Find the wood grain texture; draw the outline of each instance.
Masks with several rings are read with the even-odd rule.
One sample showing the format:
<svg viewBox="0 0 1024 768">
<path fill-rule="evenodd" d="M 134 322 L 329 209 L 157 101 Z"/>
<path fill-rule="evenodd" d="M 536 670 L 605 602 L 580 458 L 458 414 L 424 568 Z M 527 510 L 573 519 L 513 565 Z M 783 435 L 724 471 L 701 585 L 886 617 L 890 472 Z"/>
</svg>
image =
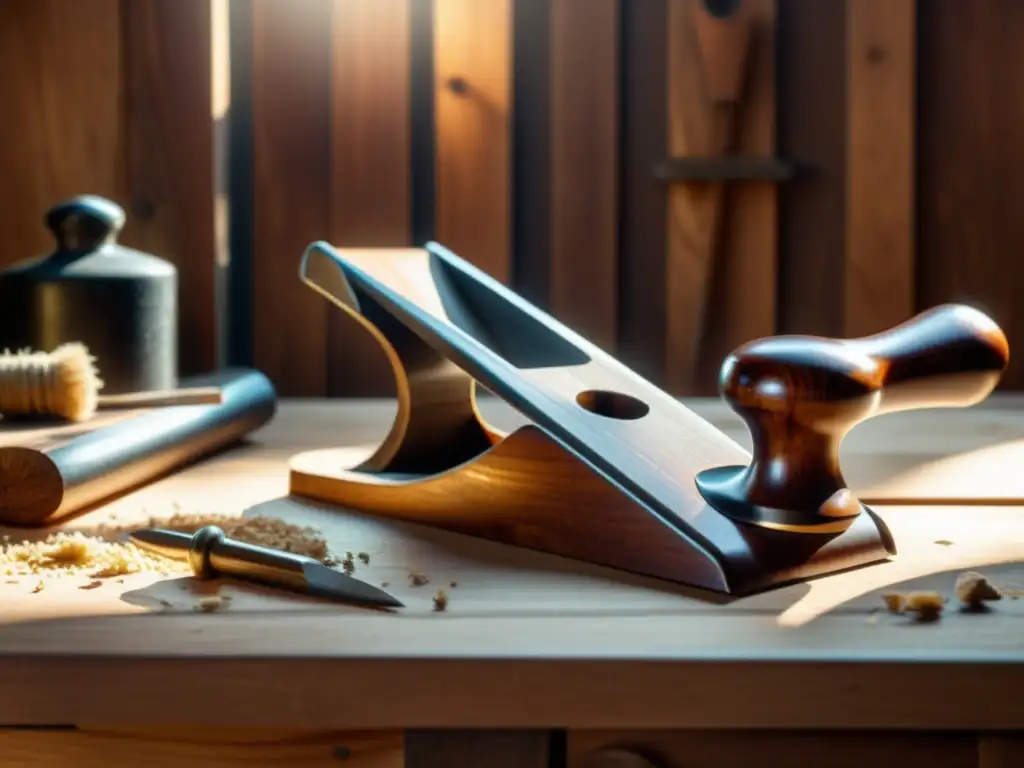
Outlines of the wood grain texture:
<svg viewBox="0 0 1024 768">
<path fill-rule="evenodd" d="M 542 730 L 453 730 L 425 731 L 412 730 L 406 734 L 405 768 L 453 768 L 457 766 L 486 766 L 490 768 L 549 768 L 549 732 Z"/>
<path fill-rule="evenodd" d="M 1024 101 L 1008 97 L 1019 86 L 1015 73 L 1024 68 L 1024 49 L 1018 43 L 1024 31 L 1024 5 L 1013 2 L 958 3 L 954 0 L 920 3 L 918 156 L 919 168 L 919 261 L 917 266 L 918 298 L 921 307 L 950 299 L 976 303 L 997 319 L 1012 339 L 1024 332 L 1019 296 L 1024 285 L 1024 262 L 1014 255 L 1024 251 L 1024 228 L 1019 227 L 1018 189 L 1024 170 L 1021 127 L 1024 123 Z M 1024 355 L 1013 359 L 1002 386 L 1015 390 L 1024 384 Z M 957 56 L 949 55 L 951 45 L 957 47 Z"/>
<path fill-rule="evenodd" d="M 651 766 L 671 768 L 742 768 L 759 765 L 775 768 L 805 768 L 811 766 L 834 768 L 860 768 L 873 764 L 893 766 L 917 763 L 934 768 L 977 768 L 977 739 L 970 735 L 948 734 L 888 734 L 735 731 L 612 731 L 604 732 L 570 731 L 568 768 L 589 768 L 588 756 L 599 750 L 621 747 L 652 757 Z M 603 764 L 595 762 L 593 768 L 603 768 Z"/>
<path fill-rule="evenodd" d="M 736 345 L 775 332 L 775 188 L 766 182 L 739 184 L 726 190 L 723 182 L 672 184 L 668 203 L 666 375 L 670 391 L 677 394 L 709 394 L 715 392 L 719 361 Z M 713 102 L 696 28 L 697 0 L 669 0 L 668 137 L 671 157 L 738 154 L 771 155 L 774 151 L 774 0 L 747 0 L 742 11 L 751 26 L 745 88 L 739 102 L 727 104 Z"/>
<path fill-rule="evenodd" d="M 847 525 L 865 510 L 847 486 L 839 462 L 840 445 L 846 434 L 860 422 L 892 412 L 973 406 L 991 394 L 1008 362 L 1009 350 L 1005 334 L 986 315 L 963 305 L 947 305 L 929 311 L 880 334 L 840 342 L 807 336 L 777 336 L 745 344 L 724 361 L 721 383 L 722 396 L 750 428 L 755 446 L 749 468 L 718 468 L 702 472 L 695 480 L 705 499 L 718 510 L 732 509 L 731 516 L 765 525 L 831 527 Z"/>
<path fill-rule="evenodd" d="M 839 2 L 808 2 L 804 0 L 778 0 L 777 76 L 778 150 L 782 157 L 799 164 L 795 177 L 779 189 L 779 232 L 778 331 L 784 333 L 809 333 L 837 337 L 843 335 L 842 312 L 843 274 L 845 243 L 847 148 L 846 144 L 848 101 L 846 97 L 846 4 Z"/>
<path fill-rule="evenodd" d="M 411 0 L 334 0 L 332 56 L 331 196 L 331 242 L 344 247 L 403 247 L 411 244 L 411 119 L 410 108 Z M 378 343 L 364 329 L 340 313 L 332 312 L 329 320 L 328 367 L 328 394 L 335 396 L 391 395 L 395 389 L 393 377 Z"/>
<path fill-rule="evenodd" d="M 511 159 L 510 110 L 512 91 L 512 17 L 511 0 L 434 0 L 435 131 L 436 239 L 462 255 L 496 279 L 507 283 L 510 277 Z"/>
<path fill-rule="evenodd" d="M 255 365 L 269 375 L 282 395 L 311 396 L 327 394 L 328 306 L 312 298 L 297 277 L 297 263 L 308 242 L 327 237 L 331 231 L 331 102 L 332 0 L 297 0 L 293 3 L 281 3 L 276 0 L 253 0 L 253 38 L 252 81 L 254 194 L 253 207 L 253 344 Z"/>
<path fill-rule="evenodd" d="M 915 172 L 916 72 L 916 0 L 855 0 L 847 2 L 849 131 L 848 140 L 846 251 L 844 290 L 844 335 L 851 336 L 871 334 L 903 321 L 915 312 Z M 937 12 L 935 6 L 924 4 L 925 13 Z"/>
<path fill-rule="evenodd" d="M 978 753 L 978 768 L 1013 768 L 1020 765 L 1024 765 L 1024 737 L 1017 735 L 986 735 L 981 738 Z"/>
<path fill-rule="evenodd" d="M 622 65 L 622 167 L 621 182 L 618 356 L 628 365 L 656 384 L 664 385 L 667 292 L 655 287 L 664 285 L 666 278 L 666 228 L 665 223 L 667 191 L 664 185 L 653 177 L 651 168 L 667 154 L 667 101 L 666 97 L 667 49 L 667 0 L 650 0 L 623 4 Z"/>
<path fill-rule="evenodd" d="M 132 765 L 147 768 L 175 768 L 185 763 L 202 767 L 226 766 L 242 764 L 261 766 L 286 765 L 307 768 L 334 768 L 340 763 L 349 768 L 405 768 L 402 733 L 362 733 L 268 729 L 221 728 L 213 729 L 189 728 L 84 728 L 34 730 L 0 729 L 0 755 L 11 764 L 28 768 L 56 768 L 69 765 L 91 768 Z"/>
<path fill-rule="evenodd" d="M 772 728 L 1018 730 L 1024 726 L 1020 632 L 1024 601 L 1004 598 L 988 615 L 961 613 L 951 604 L 937 624 L 919 626 L 905 617 L 880 613 L 883 591 L 925 589 L 950 594 L 957 573 L 976 568 L 1005 588 L 1024 586 L 1023 507 L 878 507 L 902 547 L 900 560 L 719 605 L 701 593 L 464 537 L 283 500 L 286 460 L 300 449 L 348 446 L 356 463 L 386 434 L 395 404 L 284 403 L 280 415 L 247 446 L 130 495 L 74 523 L 85 530 L 116 515 L 121 524 L 140 525 L 173 512 L 171 505 L 234 514 L 267 514 L 321 530 L 334 551 L 369 552 L 372 561 L 355 575 L 388 583 L 408 609 L 395 617 L 283 595 L 227 581 L 217 586 L 232 599 L 229 611 L 200 615 L 190 582 L 150 572 L 82 592 L 80 578 L 50 582 L 44 592 L 32 594 L 33 581 L 0 585 L 5 612 L 0 628 L 0 718 L 4 723 L 193 724 L 309 729 L 437 727 L 706 728 Z M 1024 432 L 1018 402 L 995 406 L 917 420 L 920 431 L 903 422 L 861 446 L 864 455 L 883 463 L 914 450 L 911 439 L 957 448 L 968 440 L 990 443 Z M 453 582 L 446 612 L 433 611 L 435 589 Z M 508 412 L 485 402 L 487 420 L 507 426 Z M 412 568 L 430 576 L 429 587 L 413 587 L 406 578 Z M 71 679 L 89 697 L 52 695 Z M 680 690 L 700 697 L 700 706 L 680 705 Z M 808 707 L 806 702 L 827 700 L 832 706 Z"/>
<path fill-rule="evenodd" d="M 220 128 L 213 113 L 212 75 L 214 62 L 211 0 L 182 3 L 175 0 L 126 0 L 121 3 L 124 70 L 128 220 L 123 243 L 171 260 L 179 270 L 179 357 L 182 376 L 212 371 L 217 361 L 217 330 L 215 284 L 216 240 L 215 229 L 215 139 Z"/>
<path fill-rule="evenodd" d="M 0 267 L 27 257 L 51 252 L 55 246 L 43 226 L 44 211 L 61 198 L 82 193 L 97 194 L 123 202 L 125 189 L 124 118 L 122 87 L 123 59 L 120 0 L 99 0 L 89 3 L 70 3 L 65 0 L 5 0 L 0 6 L 0 101 L 5 109 L 0 125 L 0 202 L 4 211 L 5 231 Z"/>
<path fill-rule="evenodd" d="M 555 0 L 551 5 L 551 193 L 550 308 L 553 315 L 607 351 L 614 352 L 617 336 L 619 124 L 619 60 L 620 0 Z"/>
</svg>

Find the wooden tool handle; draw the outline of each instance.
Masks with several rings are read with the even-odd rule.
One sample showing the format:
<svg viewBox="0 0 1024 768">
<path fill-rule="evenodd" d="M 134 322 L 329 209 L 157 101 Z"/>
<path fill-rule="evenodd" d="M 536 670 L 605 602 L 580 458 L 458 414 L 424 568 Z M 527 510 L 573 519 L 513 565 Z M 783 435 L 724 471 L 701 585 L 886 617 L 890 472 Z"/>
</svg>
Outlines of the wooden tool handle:
<svg viewBox="0 0 1024 768">
<path fill-rule="evenodd" d="M 831 434 L 841 434 L 864 419 L 886 412 L 935 407 L 965 407 L 983 400 L 993 389 L 1009 360 L 1008 341 L 1000 328 L 983 313 L 965 306 L 947 305 L 930 310 L 889 331 L 856 340 L 839 340 L 816 337 L 778 336 L 742 345 L 727 358 L 722 368 L 721 389 L 725 400 L 759 432 L 770 432 L 778 417 Z"/>
<path fill-rule="evenodd" d="M 854 516 L 860 509 L 859 501 L 848 491 L 839 466 L 839 446 L 846 433 L 857 424 L 879 414 L 912 409 L 968 406 L 983 400 L 996 385 L 1009 360 L 1008 342 L 1002 330 L 982 312 L 961 305 L 946 305 L 931 310 L 886 332 L 854 340 L 840 340 L 809 336 L 781 336 L 754 341 L 735 350 L 723 364 L 720 386 L 723 397 L 748 425 L 753 439 L 753 462 L 742 474 L 707 474 L 697 480 L 703 494 L 716 506 L 731 506 L 733 516 L 745 516 L 744 505 L 761 509 L 751 516 L 764 523 L 768 509 L 841 519 Z"/>
<path fill-rule="evenodd" d="M 121 409 L 167 407 L 190 405 L 213 405 L 220 404 L 223 400 L 223 393 L 218 387 L 190 387 L 175 390 L 129 393 L 113 395 L 100 395 L 98 399 L 98 408 L 103 409 Z"/>
</svg>

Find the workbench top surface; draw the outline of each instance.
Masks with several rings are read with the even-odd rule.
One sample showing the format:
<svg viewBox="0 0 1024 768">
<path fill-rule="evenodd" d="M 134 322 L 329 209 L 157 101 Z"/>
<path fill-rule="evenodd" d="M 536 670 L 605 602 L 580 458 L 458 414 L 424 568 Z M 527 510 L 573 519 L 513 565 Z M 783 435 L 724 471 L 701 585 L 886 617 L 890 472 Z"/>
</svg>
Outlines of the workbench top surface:
<svg viewBox="0 0 1024 768">
<path fill-rule="evenodd" d="M 1005 497 L 997 504 L 874 504 L 895 535 L 901 555 L 885 563 L 734 601 L 589 565 L 413 525 L 362 516 L 287 498 L 287 458 L 304 449 L 350 446 L 355 465 L 386 434 L 395 406 L 387 401 L 286 401 L 275 420 L 244 445 L 65 524 L 85 530 L 106 522 L 138 524 L 172 510 L 274 515 L 318 528 L 336 552 L 367 552 L 371 563 L 357 566 L 356 576 L 388 585 L 408 607 L 395 615 L 339 606 L 231 582 L 218 587 L 231 601 L 214 613 L 196 612 L 199 596 L 189 578 L 142 572 L 86 590 L 87 579 L 56 580 L 39 593 L 29 578 L 0 584 L 0 722 L 28 724 L 129 722 L 371 728 L 420 727 L 531 727 L 1024 728 L 1024 598 L 1024 501 L 1013 499 L 1024 438 L 1024 400 L 1002 396 L 972 410 L 898 414 L 859 427 L 844 446 L 843 463 L 852 486 L 880 498 L 911 494 L 922 478 L 940 477 L 961 489 L 976 484 L 982 502 L 998 482 Z M 957 574 L 977 569 L 1009 593 L 989 613 L 963 613 L 952 599 L 938 622 L 926 625 L 884 611 L 882 593 L 920 589 L 951 595 Z M 686 403 L 740 442 L 750 445 L 740 422 L 722 404 L 711 400 Z M 509 428 L 522 421 L 501 403 L 486 400 L 481 411 L 496 426 Z M 432 599 L 439 587 L 449 594 L 448 610 L 436 613 Z M 429 585 L 409 585 L 411 570 L 427 576 Z M 27 532 L 0 529 L 14 539 Z"/>
</svg>

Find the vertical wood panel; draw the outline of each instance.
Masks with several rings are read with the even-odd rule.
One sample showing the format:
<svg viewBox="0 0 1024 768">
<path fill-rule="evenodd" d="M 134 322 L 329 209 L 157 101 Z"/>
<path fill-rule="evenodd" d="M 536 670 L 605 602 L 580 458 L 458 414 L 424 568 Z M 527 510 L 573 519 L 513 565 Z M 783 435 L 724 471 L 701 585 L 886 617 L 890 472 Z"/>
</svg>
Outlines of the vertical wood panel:
<svg viewBox="0 0 1024 768">
<path fill-rule="evenodd" d="M 633 368 L 656 383 L 660 383 L 664 376 L 666 297 L 665 285 L 666 189 L 652 174 L 653 165 L 666 156 L 666 37 L 667 0 L 646 0 L 642 3 L 628 2 L 623 5 L 623 99 L 622 182 L 619 285 L 619 356 Z"/>
<path fill-rule="evenodd" d="M 405 768 L 476 768 L 548 768 L 550 733 L 543 730 L 411 730 L 405 733 Z"/>
<path fill-rule="evenodd" d="M 617 324 L 617 254 L 619 102 L 619 0 L 553 0 L 551 7 L 551 239 L 551 310 L 555 316 L 610 352 L 615 350 Z"/>
<path fill-rule="evenodd" d="M 511 0 L 434 0 L 435 110 L 436 134 L 436 239 L 495 278 L 507 283 L 510 277 L 510 163 L 511 43 L 512 31 Z M 449 87 L 453 80 L 466 88 Z"/>
<path fill-rule="evenodd" d="M 711 282 L 711 304 L 714 314 L 708 326 L 706 345 L 698 360 L 696 393 L 709 396 L 717 395 L 721 362 L 736 347 L 753 339 L 774 334 L 776 330 L 778 247 L 778 186 L 769 182 L 742 182 L 726 188 L 725 233 L 722 241 L 721 268 Z M 737 119 L 736 151 L 743 156 L 770 157 L 776 155 L 776 0 L 747 0 L 752 24 L 751 50 L 745 80 L 745 91 Z"/>
<path fill-rule="evenodd" d="M 807 2 L 803 0 L 778 0 L 778 146 L 782 157 L 798 164 L 798 174 L 779 189 L 779 272 L 778 319 L 780 333 L 814 333 L 832 336 L 842 333 L 841 305 L 845 226 L 847 102 L 846 95 L 845 8 L 842 2 Z"/>
<path fill-rule="evenodd" d="M 1024 284 L 1024 229 L 1021 225 L 1020 187 L 1024 172 L 1024 101 L 1018 95 L 1024 64 L 1024 3 L 1007 0 L 963 3 L 958 0 L 932 0 L 921 6 L 919 100 L 919 259 L 917 270 L 919 309 L 947 301 L 965 301 L 985 309 L 1000 323 L 1012 341 L 1024 336 L 1024 313 L 1019 307 Z M 1024 355 L 1013 355 L 1001 386 L 1016 389 L 1024 385 Z"/>
<path fill-rule="evenodd" d="M 619 766 L 612 762 L 605 764 L 593 757 L 603 750 L 634 749 L 642 755 L 653 754 L 659 756 L 662 765 L 675 767 L 694 766 L 724 768 L 856 768 L 918 765 L 930 768 L 976 768 L 976 739 L 972 734 L 915 732 L 797 731 L 766 729 L 741 731 L 711 731 L 689 730 L 663 731 L 570 731 L 568 768 L 590 768 Z M 631 764 L 623 761 L 621 768 Z"/>
<path fill-rule="evenodd" d="M 670 391 L 679 394 L 712 394 L 716 391 L 718 365 L 734 346 L 774 331 L 775 300 L 776 189 L 768 183 L 737 182 L 727 188 L 722 182 L 686 182 L 671 185 L 668 208 L 666 377 Z M 774 152 L 774 0 L 746 0 L 737 14 L 750 25 L 751 35 L 746 59 L 744 85 L 737 102 L 723 104 L 712 101 L 709 74 L 698 36 L 697 15 L 703 4 L 700 0 L 669 0 L 668 136 L 670 154 L 675 157 L 746 155 L 769 156 Z M 723 50 L 726 57 L 736 52 Z"/>
<path fill-rule="evenodd" d="M 51 252 L 54 245 L 42 222 L 46 208 L 66 196 L 89 192 L 124 202 L 123 108 L 121 83 L 122 61 L 119 0 L 91 0 L 87 3 L 62 0 L 4 0 L 0 5 L 0 104 L 4 105 L 0 128 L 0 207 L 3 211 L 4 232 L 0 266 L 31 256 Z"/>
<path fill-rule="evenodd" d="M 979 744 L 978 759 L 978 768 L 1018 768 L 1024 764 L 1024 737 L 1018 736 L 986 736 L 981 737 Z"/>
<path fill-rule="evenodd" d="M 914 147 L 916 50 L 916 0 L 847 0 L 849 130 L 844 327 L 845 336 L 859 336 L 879 331 L 910 318 L 914 310 Z"/>
<path fill-rule="evenodd" d="M 317 299 L 298 279 L 299 258 L 307 244 L 330 235 L 331 56 L 332 0 L 253 0 L 252 110 L 253 114 L 253 327 L 254 363 L 272 378 L 282 396 L 323 396 L 327 394 L 327 363 L 328 303 Z"/>
<path fill-rule="evenodd" d="M 552 212 L 551 198 L 552 130 L 551 34 L 552 0 L 515 0 L 514 6 L 512 134 L 513 138 L 512 201 L 512 287 L 525 299 L 546 310 L 550 308 L 551 282 L 551 234 Z"/>
<path fill-rule="evenodd" d="M 194 374 L 214 369 L 217 357 L 216 301 L 214 284 L 216 252 L 215 215 L 215 134 L 218 130 L 213 111 L 213 48 L 212 9 L 211 0 L 122 0 L 126 117 L 127 196 L 130 215 L 123 242 L 175 262 L 179 272 L 179 351 L 181 374 Z"/>
<path fill-rule="evenodd" d="M 411 154 L 410 73 L 410 0 L 335 0 L 334 17 L 332 112 L 332 167 L 331 242 L 346 247 L 401 247 L 411 245 L 411 203 L 410 180 Z M 365 329 L 336 309 L 330 309 L 328 393 L 360 396 L 392 394 L 394 388 L 393 375 L 379 346 Z"/>
</svg>

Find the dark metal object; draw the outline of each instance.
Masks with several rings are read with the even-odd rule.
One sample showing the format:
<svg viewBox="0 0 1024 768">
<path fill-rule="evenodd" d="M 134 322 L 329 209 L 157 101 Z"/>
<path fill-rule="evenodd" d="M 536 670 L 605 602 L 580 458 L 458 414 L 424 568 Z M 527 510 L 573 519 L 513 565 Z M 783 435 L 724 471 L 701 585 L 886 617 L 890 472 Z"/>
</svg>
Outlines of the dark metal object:
<svg viewBox="0 0 1024 768">
<path fill-rule="evenodd" d="M 34 526 L 51 524 L 71 514 L 165 474 L 236 441 L 270 421 L 276 410 L 276 395 L 272 383 L 260 372 L 247 369 L 231 369 L 184 381 L 185 385 L 219 387 L 224 395 L 221 404 L 178 406 L 150 410 L 76 436 L 72 430 L 68 440 L 46 449 L 15 445 L 0 446 L 0 524 Z"/>
<path fill-rule="evenodd" d="M 653 170 L 655 178 L 668 181 L 761 181 L 782 182 L 790 180 L 796 171 L 792 165 L 776 158 L 750 156 L 695 157 L 670 158 L 656 163 Z"/>
<path fill-rule="evenodd" d="M 259 546 L 228 538 L 221 528 L 210 525 L 200 529 L 193 535 L 162 529 L 148 529 L 130 533 L 131 540 L 139 546 L 167 557 L 187 559 L 196 578 L 207 579 L 227 575 L 328 599 L 374 607 L 404 607 L 402 603 L 385 591 L 368 583 L 328 567 L 312 558 Z"/>
<path fill-rule="evenodd" d="M 0 307 L 4 308 L 0 331 L 0 349 L 32 348 L 49 352 L 62 343 L 76 341 L 85 344 L 96 358 L 106 394 L 166 390 L 177 386 L 177 269 L 167 261 L 117 244 L 117 237 L 125 223 L 125 212 L 113 202 L 97 196 L 78 196 L 57 204 L 46 214 L 46 224 L 57 240 L 57 251 L 46 257 L 25 260 L 0 273 Z"/>
</svg>

